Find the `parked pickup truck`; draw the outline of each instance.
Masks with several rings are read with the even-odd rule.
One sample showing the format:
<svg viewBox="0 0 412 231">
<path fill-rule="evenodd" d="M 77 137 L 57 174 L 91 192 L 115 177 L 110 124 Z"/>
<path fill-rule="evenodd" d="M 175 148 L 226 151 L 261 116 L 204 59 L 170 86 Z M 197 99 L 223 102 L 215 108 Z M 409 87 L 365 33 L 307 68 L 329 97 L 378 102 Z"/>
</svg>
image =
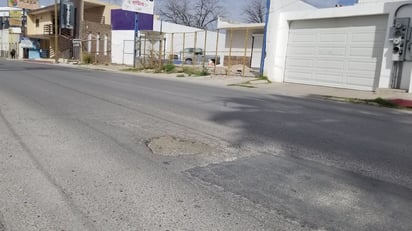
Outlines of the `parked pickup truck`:
<svg viewBox="0 0 412 231">
<path fill-rule="evenodd" d="M 199 48 L 185 48 L 184 50 L 180 52 L 180 60 L 184 61 L 187 64 L 201 64 L 205 61 L 206 63 L 210 63 L 211 62 L 214 64 L 220 64 L 220 57 L 218 56 L 216 57 L 215 55 L 204 55 L 203 49 Z M 215 60 L 217 58 L 217 63 L 216 60 Z"/>
</svg>

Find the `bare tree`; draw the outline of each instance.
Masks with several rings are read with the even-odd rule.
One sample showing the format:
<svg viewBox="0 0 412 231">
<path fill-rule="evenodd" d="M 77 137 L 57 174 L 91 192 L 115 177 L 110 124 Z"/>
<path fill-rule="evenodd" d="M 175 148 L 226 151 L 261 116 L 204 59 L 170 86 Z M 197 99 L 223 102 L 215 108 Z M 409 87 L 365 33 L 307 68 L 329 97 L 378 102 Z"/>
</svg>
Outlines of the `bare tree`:
<svg viewBox="0 0 412 231">
<path fill-rule="evenodd" d="M 251 0 L 248 4 L 243 7 L 243 11 L 244 17 L 248 23 L 261 23 L 265 22 L 266 18 L 266 0 Z"/>
<path fill-rule="evenodd" d="M 225 10 L 220 4 L 219 0 L 163 0 L 157 8 L 157 13 L 161 15 L 164 20 L 175 23 L 198 28 L 204 29 L 212 27 L 213 23 L 217 21 L 218 17 L 225 14 Z"/>
</svg>

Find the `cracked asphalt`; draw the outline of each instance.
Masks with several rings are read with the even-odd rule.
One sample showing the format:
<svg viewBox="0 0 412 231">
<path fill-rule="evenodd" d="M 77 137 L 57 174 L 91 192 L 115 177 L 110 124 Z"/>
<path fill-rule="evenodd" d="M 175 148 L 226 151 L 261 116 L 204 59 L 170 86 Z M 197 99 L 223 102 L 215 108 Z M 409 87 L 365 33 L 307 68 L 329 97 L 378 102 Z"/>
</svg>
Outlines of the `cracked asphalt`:
<svg viewBox="0 0 412 231">
<path fill-rule="evenodd" d="M 237 89 L 200 84 L 179 80 L 70 68 L 54 65 L 46 65 L 0 60 L 0 231 L 7 230 L 412 230 L 412 141 L 412 118 L 407 112 L 364 105 L 355 105 L 307 97 L 296 97 L 258 92 L 254 89 Z M 160 140 L 152 150 L 148 146 L 148 141 Z"/>
</svg>

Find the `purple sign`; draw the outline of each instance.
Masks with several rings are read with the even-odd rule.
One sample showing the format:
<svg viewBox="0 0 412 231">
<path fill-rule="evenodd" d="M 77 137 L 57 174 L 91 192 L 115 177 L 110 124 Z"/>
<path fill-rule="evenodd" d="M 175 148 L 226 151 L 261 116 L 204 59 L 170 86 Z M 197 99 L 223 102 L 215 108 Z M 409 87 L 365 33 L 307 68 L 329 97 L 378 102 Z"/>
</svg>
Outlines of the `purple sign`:
<svg viewBox="0 0 412 231">
<path fill-rule="evenodd" d="M 131 11 L 127 11 L 119 9 L 113 9 L 115 10 L 111 10 L 111 20 L 112 30 L 134 30 L 135 28 L 135 14 L 138 14 L 138 29 L 141 30 L 153 30 L 153 15 L 146 14 L 133 12 Z"/>
</svg>

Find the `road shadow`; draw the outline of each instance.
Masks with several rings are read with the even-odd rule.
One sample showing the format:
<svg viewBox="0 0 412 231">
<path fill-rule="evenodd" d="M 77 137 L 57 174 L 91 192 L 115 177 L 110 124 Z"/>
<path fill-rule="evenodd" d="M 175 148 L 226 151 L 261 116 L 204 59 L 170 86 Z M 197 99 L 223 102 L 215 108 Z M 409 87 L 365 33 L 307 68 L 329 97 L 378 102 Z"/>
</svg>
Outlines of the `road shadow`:
<svg viewBox="0 0 412 231">
<path fill-rule="evenodd" d="M 210 185 L 215 185 L 225 191 L 248 200 L 281 216 L 285 219 L 297 222 L 302 226 L 317 230 L 408 230 L 412 225 L 410 218 L 412 214 L 412 210 L 408 209 L 412 206 L 412 191 L 404 187 L 373 179 L 346 171 L 317 164 L 313 161 L 297 160 L 292 158 L 267 155 L 261 155 L 229 162 L 194 168 L 187 171 L 192 177 L 197 178 Z"/>
<path fill-rule="evenodd" d="M 408 162 L 412 161 L 412 156 L 409 152 L 412 148 L 412 143 L 409 138 L 412 137 L 412 120 L 408 114 L 394 110 L 364 105 L 356 105 L 311 98 L 298 98 L 285 96 L 273 95 L 269 97 L 239 98 L 221 98 L 225 109 L 215 113 L 210 120 L 223 125 L 236 128 L 241 131 L 233 140 L 238 143 L 251 143 L 259 146 L 269 144 L 278 144 L 294 150 L 305 149 L 303 150 L 324 153 L 342 156 L 349 155 L 353 158 L 366 158 L 370 161 L 390 161 L 386 156 L 394 154 L 408 158 Z M 401 162 L 406 161 L 402 158 Z"/>
<path fill-rule="evenodd" d="M 412 158 L 410 153 L 411 147 L 412 127 L 410 115 L 398 111 L 364 105 L 355 105 L 344 103 L 327 101 L 310 97 L 301 98 L 273 95 L 269 97 L 231 98 L 221 98 L 225 109 L 216 113 L 209 119 L 224 126 L 235 127 L 238 132 L 233 141 L 240 144 L 246 143 L 264 151 L 260 155 L 191 169 L 186 171 L 192 176 L 226 191 L 245 198 L 254 203 L 274 211 L 288 219 L 297 220 L 303 226 L 316 229 L 337 230 L 410 230 L 412 211 L 412 191 L 410 186 Z"/>
</svg>

